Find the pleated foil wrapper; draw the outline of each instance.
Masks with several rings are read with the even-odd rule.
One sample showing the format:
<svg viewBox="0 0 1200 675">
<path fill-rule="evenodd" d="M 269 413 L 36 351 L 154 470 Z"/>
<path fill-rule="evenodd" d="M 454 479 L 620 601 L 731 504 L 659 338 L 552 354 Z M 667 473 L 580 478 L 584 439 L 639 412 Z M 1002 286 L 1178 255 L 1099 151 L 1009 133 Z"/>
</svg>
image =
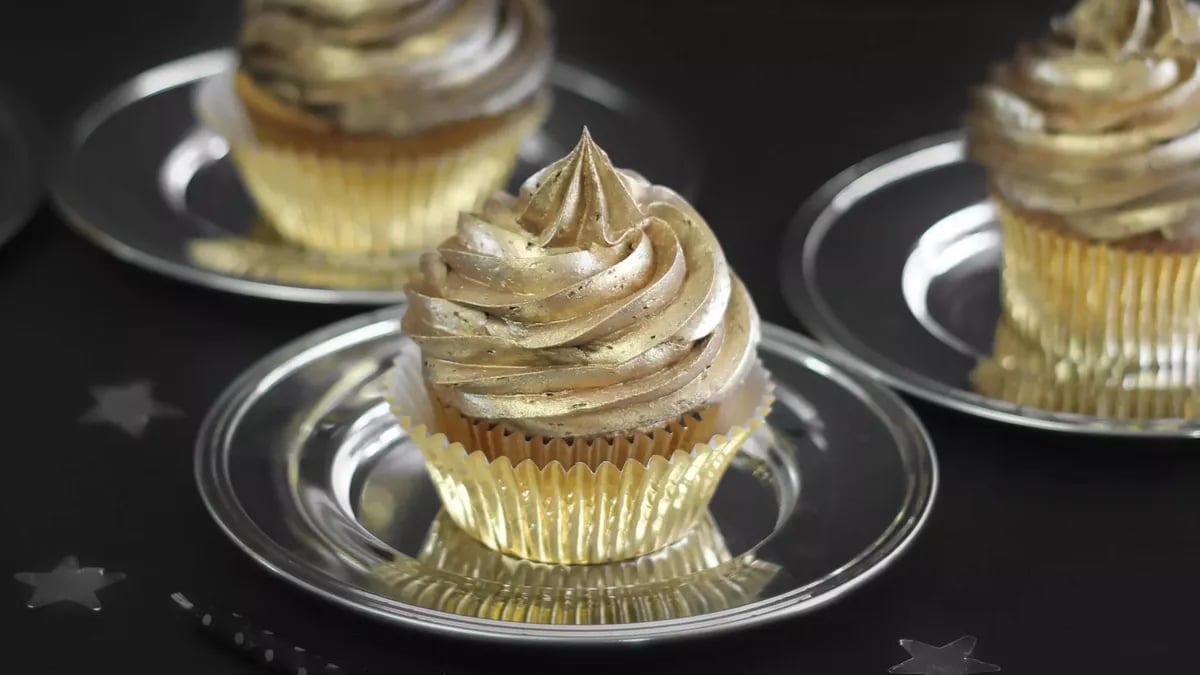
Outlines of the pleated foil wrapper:
<svg viewBox="0 0 1200 675">
<path fill-rule="evenodd" d="M 452 442 L 458 442 L 471 452 L 482 452 L 489 461 L 505 457 L 515 465 L 529 459 L 541 468 L 553 461 L 569 466 L 580 463 L 596 469 L 606 462 L 620 467 L 630 460 L 645 464 L 654 456 L 670 457 L 677 450 L 689 451 L 696 446 L 711 439 L 716 432 L 716 407 L 664 424 L 661 428 L 634 435 L 609 438 L 559 438 L 527 437 L 505 425 L 470 419 L 452 406 L 441 404 L 431 392 L 435 428 Z"/>
<path fill-rule="evenodd" d="M 982 395 L 1024 407 L 1053 412 L 1086 415 L 1128 421 L 1160 419 L 1184 419 L 1200 417 L 1200 384 L 1175 382 L 1171 379 L 1177 372 L 1114 368 L 1104 371 L 1079 367 L 1071 361 L 1047 352 L 1038 344 L 1025 338 L 1015 326 L 1003 319 L 997 327 L 992 356 L 980 361 L 970 376 L 973 389 Z"/>
<path fill-rule="evenodd" d="M 419 348 L 411 342 L 405 344 L 388 379 L 390 405 L 402 428 L 421 449 L 432 480 L 450 517 L 461 529 L 490 548 L 522 558 L 550 563 L 589 564 L 628 560 L 657 550 L 682 538 L 701 517 L 730 461 L 750 435 L 763 425 L 773 400 L 773 387 L 766 371 L 759 363 L 730 398 L 717 406 L 713 420 L 718 433 L 686 450 L 679 449 L 668 455 L 651 454 L 644 462 L 629 456 L 593 465 L 585 462 L 564 463 L 556 457 L 543 464 L 534 460 L 536 444 L 545 441 L 511 434 L 512 451 L 492 458 L 480 450 L 469 451 L 461 442 L 453 442 L 439 429 L 436 408 L 423 381 Z M 630 447 L 653 446 L 654 440 L 633 438 Z"/>
<path fill-rule="evenodd" d="M 372 575 L 386 595 L 417 606 L 473 617 L 528 623 L 578 625 L 630 623 L 681 618 L 724 610 L 753 602 L 778 572 L 778 566 L 747 554 L 733 559 L 712 517 L 706 514 L 680 542 L 635 560 L 597 565 L 555 565 L 514 558 L 487 548 L 459 529 L 444 510 L 433 524 L 416 559 L 405 559 L 375 567 Z"/>
<path fill-rule="evenodd" d="M 258 138 L 234 89 L 232 72 L 207 79 L 198 87 L 194 102 L 198 117 L 226 140 L 245 186 L 262 213 L 284 239 L 314 250 L 343 254 L 382 254 L 430 249 L 453 234 L 460 212 L 478 209 L 492 192 L 502 187 L 514 167 L 520 144 L 541 125 L 548 111 L 548 98 L 540 97 L 506 117 L 504 124 L 467 142 L 435 152 L 357 153 L 351 147 L 339 153 Z"/>
<path fill-rule="evenodd" d="M 1022 210 L 994 194 L 1004 238 L 1003 300 L 1007 318 L 1025 339 L 1038 345 L 1045 354 L 1070 362 L 1076 371 L 1100 379 L 1135 371 L 1154 374 L 1154 378 L 1173 388 L 1194 387 L 1200 379 L 1200 251 L 1165 242 L 1155 247 L 1129 247 L 1085 240 L 1056 225 L 1046 214 Z"/>
</svg>

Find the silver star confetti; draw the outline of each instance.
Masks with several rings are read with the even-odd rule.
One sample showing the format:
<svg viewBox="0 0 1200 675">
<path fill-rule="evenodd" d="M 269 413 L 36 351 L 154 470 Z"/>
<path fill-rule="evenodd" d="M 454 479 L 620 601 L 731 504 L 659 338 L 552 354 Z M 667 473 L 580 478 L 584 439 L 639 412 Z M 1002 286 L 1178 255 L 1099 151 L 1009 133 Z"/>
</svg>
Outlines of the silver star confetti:
<svg viewBox="0 0 1200 675">
<path fill-rule="evenodd" d="M 889 673 L 916 675 L 969 675 L 1001 671 L 999 666 L 983 662 L 971 657 L 976 644 L 976 637 L 965 636 L 941 647 L 936 647 L 919 641 L 903 639 L 899 641 L 901 647 L 909 653 L 912 658 L 889 669 Z"/>
<path fill-rule="evenodd" d="M 140 380 L 125 385 L 92 387 L 91 392 L 96 404 L 79 419 L 83 423 L 108 423 L 118 427 L 135 438 L 140 438 L 152 418 L 159 417 L 169 418 L 182 416 L 182 412 L 176 408 L 155 400 L 153 396 L 153 384 L 145 380 Z"/>
<path fill-rule="evenodd" d="M 14 578 L 19 582 L 32 586 L 35 590 L 26 604 L 30 608 L 36 608 L 59 602 L 70 602 L 94 611 L 101 610 L 101 604 L 96 594 L 98 590 L 125 579 L 125 574 L 117 572 L 107 572 L 102 568 L 89 567 L 80 568 L 76 556 L 67 556 L 53 571 L 40 573 L 25 572 L 16 574 Z"/>
</svg>

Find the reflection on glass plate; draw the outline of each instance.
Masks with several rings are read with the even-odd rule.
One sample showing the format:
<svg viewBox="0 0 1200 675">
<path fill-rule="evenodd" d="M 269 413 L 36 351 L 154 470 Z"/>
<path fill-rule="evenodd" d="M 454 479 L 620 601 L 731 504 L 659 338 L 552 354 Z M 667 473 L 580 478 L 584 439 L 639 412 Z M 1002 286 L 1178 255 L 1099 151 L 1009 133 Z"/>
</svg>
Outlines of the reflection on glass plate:
<svg viewBox="0 0 1200 675">
<path fill-rule="evenodd" d="M 1045 410 L 1130 421 L 1178 418 L 1200 418 L 1200 387 L 1194 382 L 1173 381 L 1180 373 L 1133 367 L 1107 366 L 1097 369 L 1087 362 L 1062 358 L 1049 353 L 1037 344 L 1022 337 L 1010 322 L 1001 319 L 997 326 L 992 353 L 980 361 L 971 374 L 971 382 L 979 393 L 1019 405 Z"/>
<path fill-rule="evenodd" d="M 756 559 L 749 553 L 733 559 L 712 516 L 704 518 L 686 538 L 662 550 L 630 561 L 596 565 L 551 565 L 513 558 L 487 548 L 461 531 L 443 511 L 435 520 L 416 559 L 405 559 L 379 565 L 374 571 L 384 593 L 408 603 L 462 615 L 518 622 L 577 625 L 598 624 L 622 624 L 687 617 L 724 610 L 753 601 L 780 569 L 777 565 Z"/>
<path fill-rule="evenodd" d="M 257 219 L 245 236 L 236 236 L 192 239 L 186 243 L 187 256 L 195 265 L 223 275 L 249 278 L 300 286 L 361 290 L 396 288 L 401 289 L 418 269 L 419 255 L 373 256 L 335 255 L 308 250 L 283 241 L 269 224 Z"/>
</svg>

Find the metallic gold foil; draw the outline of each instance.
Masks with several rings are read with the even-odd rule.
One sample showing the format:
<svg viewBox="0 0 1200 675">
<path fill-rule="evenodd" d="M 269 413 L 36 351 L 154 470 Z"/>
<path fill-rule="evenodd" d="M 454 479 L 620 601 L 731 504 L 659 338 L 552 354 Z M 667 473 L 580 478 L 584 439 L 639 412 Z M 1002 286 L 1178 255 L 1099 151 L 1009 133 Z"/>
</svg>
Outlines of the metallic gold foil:
<svg viewBox="0 0 1200 675">
<path fill-rule="evenodd" d="M 541 0 L 246 0 L 239 46 L 242 68 L 264 89 L 277 98 L 346 132 L 413 135 L 446 123 L 502 114 L 525 104 L 543 85 L 551 62 L 552 42 L 549 14 Z"/>
<path fill-rule="evenodd" d="M 468 452 L 460 442 L 451 442 L 436 426 L 438 418 L 426 390 L 418 349 L 410 342 L 401 351 L 389 380 L 389 401 L 401 426 L 421 449 L 434 484 L 449 515 L 459 527 L 490 548 L 519 557 L 551 563 L 583 564 L 625 560 L 655 551 L 683 537 L 705 511 L 722 474 L 742 444 L 762 425 L 772 403 L 772 386 L 762 366 L 755 366 L 733 394 L 718 407 L 716 418 L 717 435 L 685 452 L 650 456 L 644 464 L 630 457 L 620 466 L 605 461 L 595 468 L 581 462 L 565 466 L 555 459 L 542 467 L 528 457 L 515 463 L 506 455 L 491 460 L 481 451 Z"/>
<path fill-rule="evenodd" d="M 1200 380 L 1200 252 L 1161 242 L 1134 248 L 1078 239 L 1038 213 L 1022 210 L 996 195 L 1004 243 L 1003 299 L 1007 318 L 1024 338 L 1034 343 L 1051 358 L 1066 361 L 1093 380 L 1103 382 L 1115 377 L 1122 382 L 1141 377 L 1139 386 L 1170 389 L 1195 387 Z"/>
<path fill-rule="evenodd" d="M 706 514 L 682 541 L 637 560 L 599 565 L 551 565 L 513 558 L 484 547 L 461 531 L 443 511 L 434 522 L 417 558 L 401 560 L 376 567 L 373 572 L 383 593 L 414 605 L 468 616 L 529 623 L 578 625 L 628 623 L 688 617 L 728 609 L 753 601 L 778 572 L 779 567 L 746 554 L 733 560 L 715 522 Z"/>
<path fill-rule="evenodd" d="M 404 319 L 404 331 L 422 346 L 427 380 L 439 399 L 474 419 L 502 422 L 530 436 L 586 438 L 647 432 L 725 398 L 740 385 L 753 365 L 760 323 L 749 295 L 729 269 L 715 236 L 696 211 L 674 192 L 614 166 L 585 130 L 573 152 L 529 178 L 516 198 L 498 192 L 478 212 L 462 215 L 455 235 L 422 260 L 422 274 L 409 288 L 410 307 Z"/>
<path fill-rule="evenodd" d="M 1054 213 L 1076 234 L 1091 240 L 1119 241 L 1155 232 L 1169 239 L 1200 239 L 1200 177 L 1197 170 L 1200 155 L 1200 26 L 1195 9 L 1183 0 L 1084 0 L 1043 39 L 1020 48 L 1014 58 L 996 68 L 990 81 L 976 91 L 968 118 L 970 154 L 988 168 L 993 189 L 1022 208 Z"/>
</svg>

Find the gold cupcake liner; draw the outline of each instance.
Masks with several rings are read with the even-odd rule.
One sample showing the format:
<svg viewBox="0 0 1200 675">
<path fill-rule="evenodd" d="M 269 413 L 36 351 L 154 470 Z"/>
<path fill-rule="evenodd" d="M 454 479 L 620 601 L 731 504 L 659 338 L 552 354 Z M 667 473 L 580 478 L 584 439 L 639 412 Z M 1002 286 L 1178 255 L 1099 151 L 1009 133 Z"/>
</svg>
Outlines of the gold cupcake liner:
<svg viewBox="0 0 1200 675">
<path fill-rule="evenodd" d="M 270 221 L 284 239 L 315 250 L 347 254 L 379 254 L 430 249 L 452 234 L 460 212 L 478 209 L 492 192 L 502 187 L 514 167 L 520 143 L 538 128 L 548 112 L 548 102 L 540 97 L 495 130 L 467 144 L 430 155 L 399 154 L 386 158 L 371 158 L 315 152 L 304 147 L 264 142 L 257 138 L 239 105 L 230 78 L 221 76 L 199 88 L 196 107 L 202 119 L 226 139 L 243 182 L 265 218 Z"/>
<path fill-rule="evenodd" d="M 1002 320 L 997 326 L 992 357 L 981 361 L 969 375 L 973 388 L 982 395 L 1024 407 L 1053 412 L 1077 414 L 1131 421 L 1158 419 L 1186 419 L 1200 416 L 1200 384 L 1171 383 L 1170 374 L 1159 371 L 1117 370 L 1102 372 L 1079 368 L 1072 362 L 1046 352 L 1038 345 L 1023 337 L 1010 322 Z"/>
<path fill-rule="evenodd" d="M 485 547 L 458 528 L 444 510 L 434 522 L 416 559 L 405 559 L 375 567 L 373 575 L 386 595 L 417 606 L 474 617 L 528 623 L 579 625 L 628 623 L 679 618 L 720 611 L 753 602 L 778 572 L 779 566 L 745 555 L 733 560 L 715 522 L 706 514 L 681 541 L 637 560 L 597 565 L 551 565 L 510 557 Z"/>
<path fill-rule="evenodd" d="M 633 461 L 645 464 L 653 456 L 668 457 L 680 448 L 686 451 L 710 439 L 716 432 L 717 407 L 713 406 L 699 413 L 675 420 L 649 432 L 611 438 L 602 437 L 590 439 L 530 437 L 505 425 L 470 419 L 452 406 L 437 401 L 435 394 L 430 394 L 434 417 L 433 428 L 446 435 L 449 441 L 461 443 L 468 452 L 482 452 L 489 462 L 503 456 L 515 465 L 529 459 L 542 468 L 554 460 L 567 467 L 580 463 L 595 468 L 607 462 L 617 466 Z"/>
<path fill-rule="evenodd" d="M 482 451 L 468 452 L 461 443 L 450 441 L 436 426 L 434 408 L 422 378 L 419 348 L 410 342 L 402 350 L 391 375 L 389 396 L 395 417 L 423 453 L 431 478 L 449 515 L 460 528 L 490 548 L 519 557 L 550 563 L 584 564 L 619 561 L 650 553 L 682 538 L 704 512 L 723 473 L 742 444 L 762 425 L 773 401 L 773 389 L 765 369 L 758 365 L 730 398 L 719 406 L 715 425 L 724 431 L 686 452 L 679 450 L 669 456 L 653 455 L 644 463 L 627 458 L 620 466 L 607 461 L 594 468 L 580 462 L 567 466 L 555 459 L 542 466 L 527 457 L 515 463 L 504 455 L 490 461 Z"/>
<path fill-rule="evenodd" d="M 1038 213 L 1022 210 L 994 195 L 1004 236 L 1003 298 L 1007 317 L 1025 338 L 1039 345 L 1046 353 L 1071 361 L 1076 369 L 1102 376 L 1116 372 L 1153 371 L 1176 386 L 1193 385 L 1200 379 L 1200 251 L 1167 246 L 1133 249 L 1081 239 Z"/>
</svg>

